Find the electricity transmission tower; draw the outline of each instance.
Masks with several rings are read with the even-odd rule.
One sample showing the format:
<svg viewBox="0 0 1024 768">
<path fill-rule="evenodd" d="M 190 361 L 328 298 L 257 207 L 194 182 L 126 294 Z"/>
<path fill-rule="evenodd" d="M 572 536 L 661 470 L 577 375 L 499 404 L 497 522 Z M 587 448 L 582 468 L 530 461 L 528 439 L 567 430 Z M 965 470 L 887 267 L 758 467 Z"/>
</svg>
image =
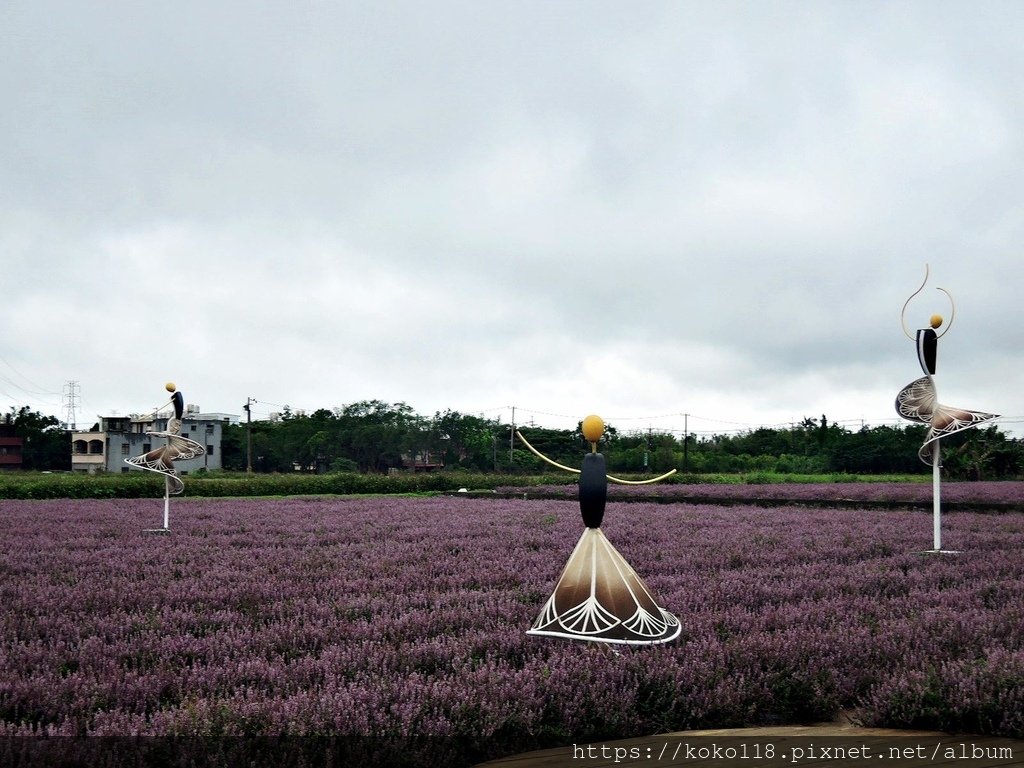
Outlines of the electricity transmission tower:
<svg viewBox="0 0 1024 768">
<path fill-rule="evenodd" d="M 66 418 L 65 419 L 66 424 L 71 431 L 75 430 L 76 426 L 76 418 L 77 402 L 79 399 L 78 391 L 79 387 L 79 382 L 73 380 L 68 382 L 64 385 L 63 392 Z"/>
</svg>

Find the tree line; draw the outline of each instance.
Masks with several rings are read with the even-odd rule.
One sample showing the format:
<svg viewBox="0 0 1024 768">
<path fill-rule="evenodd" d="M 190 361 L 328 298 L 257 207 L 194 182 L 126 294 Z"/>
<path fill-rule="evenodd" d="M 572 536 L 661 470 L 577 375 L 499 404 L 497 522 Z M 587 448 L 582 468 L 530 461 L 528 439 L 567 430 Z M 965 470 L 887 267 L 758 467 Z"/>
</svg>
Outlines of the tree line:
<svg viewBox="0 0 1024 768">
<path fill-rule="evenodd" d="M 332 409 L 319 409 L 308 415 L 295 413 L 286 406 L 280 420 L 226 425 L 222 439 L 222 466 L 228 470 L 263 472 L 340 472 L 382 473 L 394 470 L 462 470 L 474 472 L 530 473 L 547 472 L 551 468 L 527 450 L 512 434 L 512 427 L 497 420 L 450 410 L 423 417 L 405 403 L 367 400 Z M 655 430 L 622 432 L 610 423 L 600 446 L 611 471 L 621 473 L 660 473 L 673 469 L 695 474 L 753 472 L 791 473 L 912 474 L 930 471 L 917 455 L 927 429 L 923 425 L 865 426 L 854 431 L 822 417 L 805 419 L 786 428 L 763 427 L 735 434 L 685 435 Z M 958 479 L 1006 479 L 1024 475 L 1024 444 L 991 425 L 942 439 L 945 476 Z M 23 440 L 23 468 L 31 470 L 70 470 L 71 458 L 70 438 L 58 419 L 23 408 L 4 416 L 4 424 Z M 575 467 L 588 448 L 579 423 L 575 429 L 520 427 L 531 444 L 551 459 Z"/>
<path fill-rule="evenodd" d="M 320 409 L 309 415 L 296 415 L 286 408 L 279 422 L 253 422 L 231 426 L 225 431 L 222 460 L 226 469 L 247 469 L 250 454 L 254 472 L 310 471 L 315 472 L 344 471 L 383 472 L 395 469 L 437 469 L 516 473 L 548 472 L 551 468 L 531 453 L 513 436 L 512 427 L 497 420 L 450 410 L 423 417 L 406 404 L 369 400 L 330 410 Z M 611 471 L 634 473 L 661 473 L 674 468 L 687 473 L 730 473 L 759 471 L 785 473 L 915 474 L 931 471 L 917 456 L 926 432 L 924 425 L 866 426 L 854 431 L 822 417 L 805 419 L 787 428 L 762 427 L 737 434 L 683 435 L 655 430 L 622 432 L 610 423 L 600 447 Z M 995 479 L 1017 477 L 1024 472 L 1024 443 L 1003 433 L 996 425 L 943 438 L 943 466 L 947 476 L 962 479 Z M 532 445 L 551 459 L 575 467 L 588 447 L 579 423 L 575 429 L 519 427 Z"/>
</svg>

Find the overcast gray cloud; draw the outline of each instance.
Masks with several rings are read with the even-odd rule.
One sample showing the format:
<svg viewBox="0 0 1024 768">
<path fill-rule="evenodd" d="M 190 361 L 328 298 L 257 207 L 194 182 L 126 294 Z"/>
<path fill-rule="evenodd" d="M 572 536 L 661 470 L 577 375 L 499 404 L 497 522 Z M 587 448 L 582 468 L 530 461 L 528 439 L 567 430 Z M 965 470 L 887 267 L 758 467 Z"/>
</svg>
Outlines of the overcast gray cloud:
<svg viewBox="0 0 1024 768">
<path fill-rule="evenodd" d="M 899 310 L 931 265 L 931 282 L 907 311 L 912 330 L 949 308 L 937 285 L 954 293 L 957 319 L 941 344 L 937 384 L 944 403 L 1004 413 L 1004 429 L 1024 432 L 1024 335 L 1018 317 L 1024 220 L 1021 81 L 1024 70 L 1024 7 L 1015 2 L 701 2 L 175 3 L 75 3 L 7 2 L 0 12 L 0 141 L 0 408 L 26 404 L 63 418 L 65 383 L 79 382 L 81 424 L 107 412 L 143 412 L 158 405 L 167 379 L 205 410 L 235 413 L 250 395 L 265 413 L 289 405 L 310 410 L 374 398 L 407 403 L 424 415 L 448 408 L 541 423 L 563 427 L 594 411 L 627 428 L 683 428 L 711 432 L 818 417 L 875 424 L 895 421 L 892 399 L 919 371 L 913 347 L 900 330 Z"/>
</svg>

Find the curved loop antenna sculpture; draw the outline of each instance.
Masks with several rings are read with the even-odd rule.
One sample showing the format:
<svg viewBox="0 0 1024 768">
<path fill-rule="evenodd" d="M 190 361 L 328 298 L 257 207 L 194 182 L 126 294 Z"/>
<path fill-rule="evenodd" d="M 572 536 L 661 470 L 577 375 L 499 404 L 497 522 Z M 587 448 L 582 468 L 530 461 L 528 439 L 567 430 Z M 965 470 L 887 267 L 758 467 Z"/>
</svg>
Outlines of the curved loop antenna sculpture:
<svg viewBox="0 0 1024 768">
<path fill-rule="evenodd" d="M 581 470 L 561 464 L 547 457 L 531 445 L 521 433 L 517 430 L 515 434 L 531 452 L 546 462 L 557 468 L 574 473 L 580 474 Z M 606 475 L 609 480 L 621 484 L 634 485 L 649 484 L 657 482 L 665 479 L 676 473 L 677 469 L 673 469 L 654 478 L 642 480 L 631 480 L 621 479 L 611 475 Z"/>
<path fill-rule="evenodd" d="M 929 268 L 926 263 L 925 276 L 920 287 L 908 297 L 902 308 L 900 318 L 903 331 L 908 339 L 914 340 L 914 336 L 909 331 L 905 321 L 905 316 L 906 310 L 909 304 L 917 295 L 923 291 L 928 280 L 929 274 Z M 946 334 L 951 328 L 955 315 L 955 304 L 951 293 L 947 290 L 938 286 L 936 289 L 946 294 L 951 306 L 949 320 L 944 331 L 937 333 L 936 337 L 940 338 Z"/>
</svg>

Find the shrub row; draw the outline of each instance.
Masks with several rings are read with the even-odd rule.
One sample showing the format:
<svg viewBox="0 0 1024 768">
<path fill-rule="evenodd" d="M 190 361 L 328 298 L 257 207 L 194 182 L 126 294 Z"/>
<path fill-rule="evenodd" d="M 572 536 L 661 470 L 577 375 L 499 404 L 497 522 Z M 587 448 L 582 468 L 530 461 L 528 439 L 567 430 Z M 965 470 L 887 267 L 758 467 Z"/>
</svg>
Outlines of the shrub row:
<svg viewBox="0 0 1024 768">
<path fill-rule="evenodd" d="M 382 474 L 336 473 L 319 475 L 307 474 L 253 474 L 202 473 L 184 476 L 185 488 L 184 495 L 195 497 L 221 497 L 433 493 L 472 489 L 492 489 L 509 481 L 509 476 L 458 473 Z M 0 474 L 0 499 L 107 498 L 156 498 L 164 495 L 163 479 L 154 473 L 132 472 L 123 474 L 48 474 L 44 473 Z M 574 481 L 572 476 L 515 477 L 516 485 L 556 484 Z"/>
<path fill-rule="evenodd" d="M 201 472 L 184 477 L 186 496 L 220 497 L 431 493 L 453 492 L 463 488 L 471 490 L 517 489 L 541 486 L 566 486 L 567 495 L 572 493 L 570 486 L 575 486 L 576 476 L 565 473 L 531 476 L 456 472 L 377 474 L 346 472 L 323 474 L 253 474 L 217 472 Z M 0 499 L 105 498 L 154 498 L 164 495 L 163 479 L 154 473 L 143 472 L 84 474 L 26 473 L 0 473 Z M 787 483 L 825 483 L 921 481 L 917 476 L 792 475 L 758 472 L 732 475 L 680 473 L 660 482 L 659 485 L 737 485 L 761 485 Z M 640 479 L 644 476 L 626 476 Z"/>
</svg>

